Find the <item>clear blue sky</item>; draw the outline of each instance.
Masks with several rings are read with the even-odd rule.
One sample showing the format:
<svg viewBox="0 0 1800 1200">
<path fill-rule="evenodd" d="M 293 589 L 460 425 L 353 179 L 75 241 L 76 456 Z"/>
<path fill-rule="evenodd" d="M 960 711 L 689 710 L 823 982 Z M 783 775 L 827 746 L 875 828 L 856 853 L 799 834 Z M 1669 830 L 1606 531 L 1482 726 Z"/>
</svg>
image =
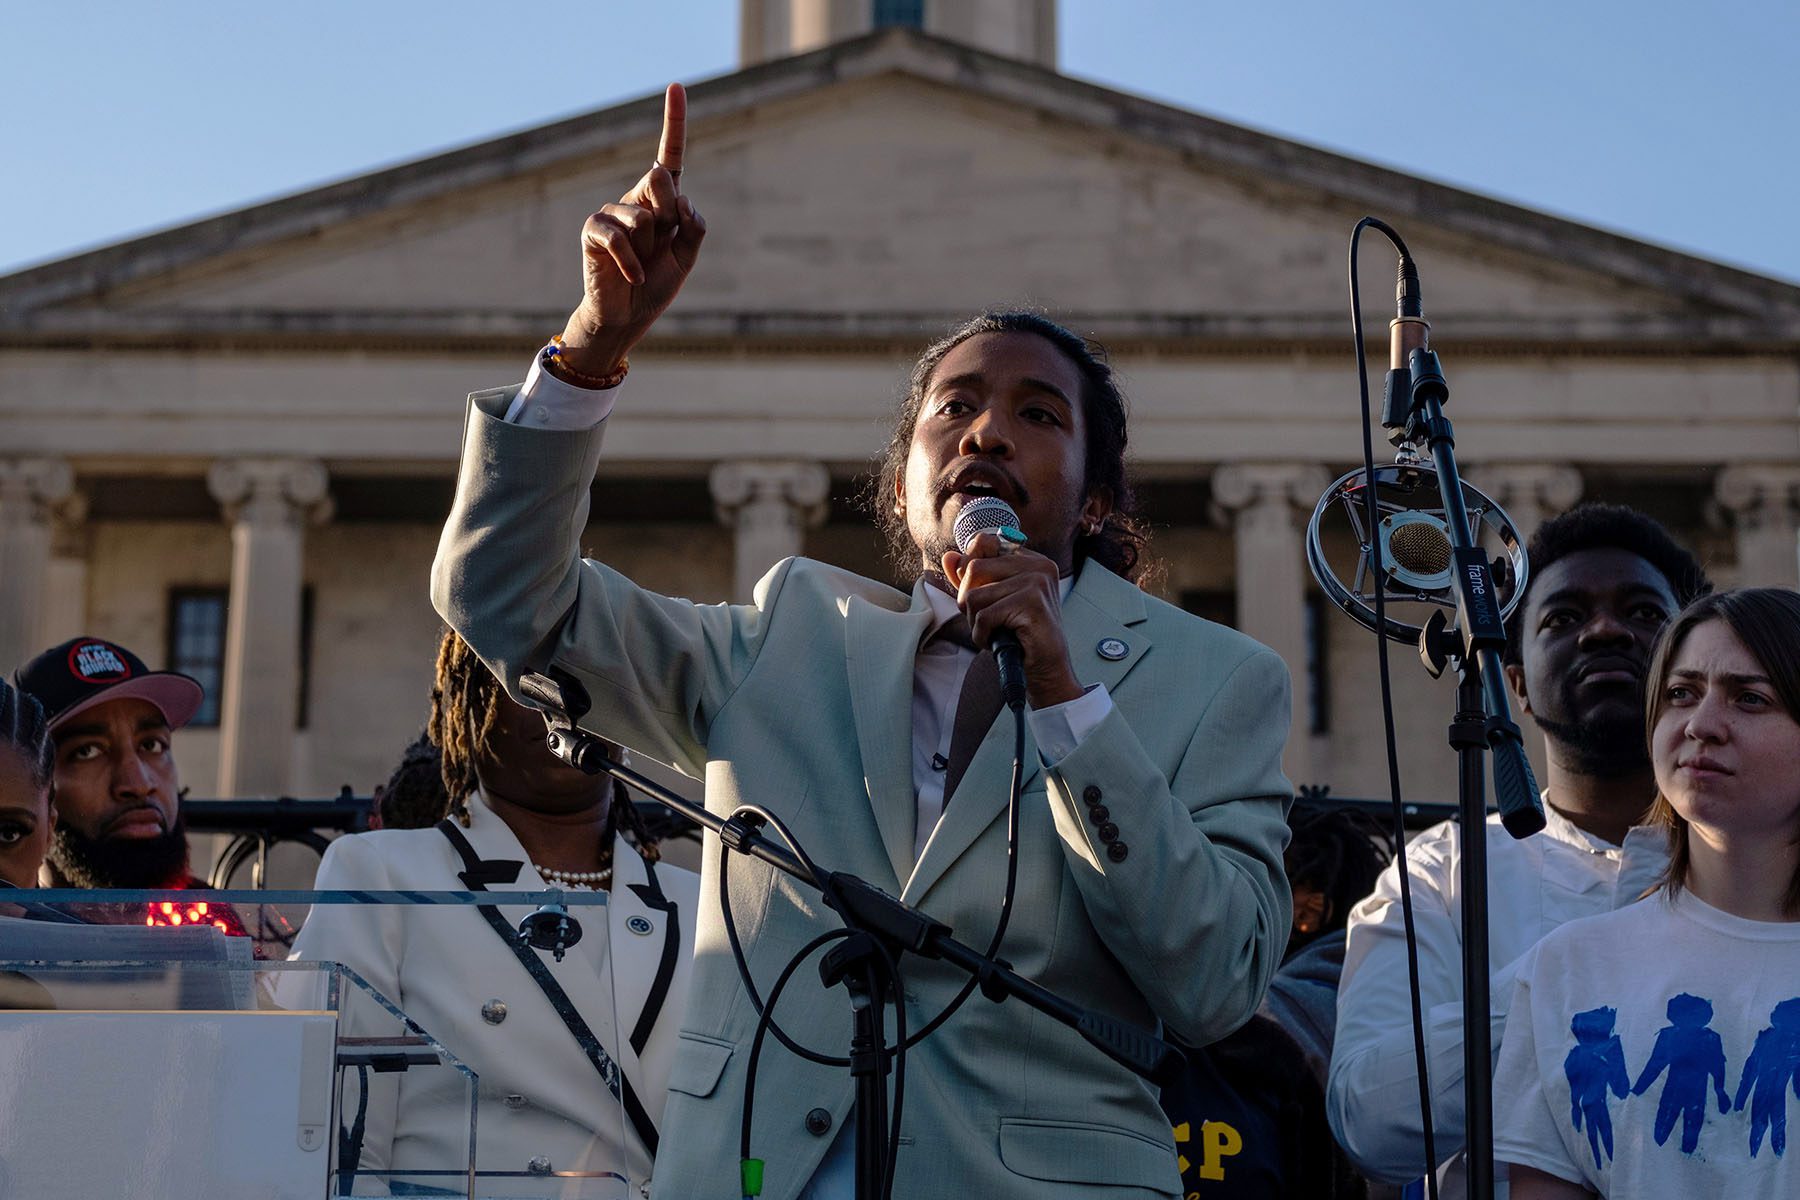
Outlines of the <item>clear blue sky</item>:
<svg viewBox="0 0 1800 1200">
<path fill-rule="evenodd" d="M 1800 3 L 1748 0 L 1709 5 L 1661 0 L 1510 0 L 1507 4 L 1394 4 L 1371 0 L 1061 0 L 1061 68 L 1070 74 L 1779 277 L 1799 281 Z M 592 0 L 557 4 L 400 0 L 311 0 L 282 6 L 203 0 L 82 5 L 0 0 L 8 97 L 0 121 L 0 272 L 653 91 L 670 79 L 697 80 L 735 67 L 737 0 Z"/>
</svg>

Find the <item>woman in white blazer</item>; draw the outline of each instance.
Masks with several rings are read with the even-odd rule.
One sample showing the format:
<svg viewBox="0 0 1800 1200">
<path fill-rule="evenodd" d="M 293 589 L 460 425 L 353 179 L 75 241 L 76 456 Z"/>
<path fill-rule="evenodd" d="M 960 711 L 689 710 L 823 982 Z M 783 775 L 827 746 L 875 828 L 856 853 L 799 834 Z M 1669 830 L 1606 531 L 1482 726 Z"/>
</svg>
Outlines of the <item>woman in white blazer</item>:
<svg viewBox="0 0 1800 1200">
<path fill-rule="evenodd" d="M 316 905 L 295 943 L 294 958 L 342 962 L 443 1044 L 478 1075 L 477 1195 L 569 1198 L 648 1194 L 670 1063 L 686 1001 L 699 877 L 660 861 L 622 788 L 567 766 L 547 751 L 541 716 L 511 701 L 461 638 L 447 634 L 440 652 L 429 734 L 442 752 L 452 814 L 435 827 L 381 830 L 337 839 L 326 853 L 315 883 L 320 890 L 608 890 L 607 907 L 572 907 L 583 934 L 560 962 L 506 937 L 532 909 Z M 356 1158 L 357 1194 L 425 1195 L 458 1193 L 468 1158 L 468 1089 L 450 1067 L 426 1066 L 395 1073 L 350 1073 L 344 1105 L 345 1157 Z"/>
</svg>

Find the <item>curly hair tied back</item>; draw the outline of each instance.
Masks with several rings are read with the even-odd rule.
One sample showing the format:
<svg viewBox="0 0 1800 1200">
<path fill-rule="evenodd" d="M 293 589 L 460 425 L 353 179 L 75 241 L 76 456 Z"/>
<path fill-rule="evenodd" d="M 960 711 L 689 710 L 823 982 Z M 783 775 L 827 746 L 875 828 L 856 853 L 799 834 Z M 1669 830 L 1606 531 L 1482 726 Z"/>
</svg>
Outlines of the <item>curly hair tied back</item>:
<svg viewBox="0 0 1800 1200">
<path fill-rule="evenodd" d="M 481 757 L 494 753 L 493 734 L 506 693 L 495 676 L 457 633 L 447 629 L 440 645 L 426 736 L 440 751 L 442 781 L 450 799 L 450 811 L 466 828 L 470 823 L 468 801 L 480 784 L 476 766 Z M 610 849 L 614 836 L 623 832 L 646 862 L 660 862 L 660 849 L 624 784 L 614 779 L 603 846 Z M 608 756 L 617 761 L 620 749 L 608 742 Z"/>
<path fill-rule="evenodd" d="M 381 797 L 379 809 L 383 828 L 426 828 L 434 825 L 446 816 L 450 808 L 450 800 L 442 779 L 442 756 L 426 732 L 422 731 L 402 752 L 402 758 L 387 781 Z"/>
<path fill-rule="evenodd" d="M 1074 547 L 1077 564 L 1091 558 L 1127 580 L 1142 583 L 1149 566 L 1147 555 L 1148 530 L 1126 472 L 1127 406 L 1104 349 L 1034 311 L 989 311 L 970 320 L 927 348 L 914 366 L 907 391 L 898 408 L 892 437 L 879 458 L 877 473 L 865 501 L 887 541 L 889 557 L 897 571 L 909 576 L 919 569 L 919 555 L 902 517 L 895 513 L 892 499 L 903 473 L 922 406 L 936 368 L 948 353 L 970 338 L 987 333 L 1027 332 L 1047 340 L 1075 366 L 1082 379 L 1082 402 L 1087 439 L 1084 480 L 1086 493 L 1105 492 L 1112 500 L 1111 513 L 1094 532 L 1078 535 Z"/>
</svg>

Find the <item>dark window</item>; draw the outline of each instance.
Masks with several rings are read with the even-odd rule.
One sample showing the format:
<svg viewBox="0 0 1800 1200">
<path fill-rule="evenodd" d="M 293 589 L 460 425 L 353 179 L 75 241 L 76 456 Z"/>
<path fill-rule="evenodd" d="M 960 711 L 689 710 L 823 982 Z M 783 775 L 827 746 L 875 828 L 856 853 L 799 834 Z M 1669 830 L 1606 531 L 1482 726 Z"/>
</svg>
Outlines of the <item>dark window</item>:
<svg viewBox="0 0 1800 1200">
<path fill-rule="evenodd" d="M 313 644 L 314 590 L 308 586 L 302 589 L 299 640 L 297 713 L 296 725 L 297 729 L 306 729 L 309 725 L 311 662 Z"/>
<path fill-rule="evenodd" d="M 1189 589 L 1181 592 L 1178 598 L 1179 606 L 1186 611 L 1207 620 L 1230 627 L 1236 628 L 1236 595 L 1233 590 Z"/>
<path fill-rule="evenodd" d="M 204 700 L 190 727 L 217 727 L 220 720 L 228 609 L 228 588 L 219 587 L 183 587 L 170 590 L 167 658 L 171 669 L 194 677 L 204 689 Z M 309 725 L 310 687 L 314 593 L 310 586 L 302 592 L 298 671 L 297 728 L 304 729 Z"/>
<path fill-rule="evenodd" d="M 1330 733 L 1329 628 L 1335 609 L 1322 593 L 1308 593 L 1305 609 L 1305 632 L 1307 651 L 1307 683 L 1310 732 L 1315 735 Z"/>
<path fill-rule="evenodd" d="M 905 26 L 922 30 L 924 18 L 924 0 L 873 0 L 873 27 L 877 29 L 893 26 Z"/>
<path fill-rule="evenodd" d="M 170 591 L 167 659 L 171 670 L 193 676 L 205 690 L 202 705 L 189 725 L 210 727 L 219 725 L 219 720 L 226 633 L 227 588 L 177 588 Z"/>
</svg>

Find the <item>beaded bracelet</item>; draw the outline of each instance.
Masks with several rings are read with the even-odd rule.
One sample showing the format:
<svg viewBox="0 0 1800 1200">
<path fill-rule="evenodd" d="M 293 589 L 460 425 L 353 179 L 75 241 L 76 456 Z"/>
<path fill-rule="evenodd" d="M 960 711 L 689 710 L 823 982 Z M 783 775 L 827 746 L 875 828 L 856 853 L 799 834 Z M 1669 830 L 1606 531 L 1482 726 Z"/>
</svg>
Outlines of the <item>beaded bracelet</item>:
<svg viewBox="0 0 1800 1200">
<path fill-rule="evenodd" d="M 627 375 L 629 368 L 629 358 L 622 359 L 615 370 L 603 376 L 592 375 L 575 370 L 566 361 L 566 344 L 561 334 L 554 336 L 540 353 L 540 365 L 556 378 L 574 386 L 590 390 L 605 390 L 618 386 Z"/>
</svg>

